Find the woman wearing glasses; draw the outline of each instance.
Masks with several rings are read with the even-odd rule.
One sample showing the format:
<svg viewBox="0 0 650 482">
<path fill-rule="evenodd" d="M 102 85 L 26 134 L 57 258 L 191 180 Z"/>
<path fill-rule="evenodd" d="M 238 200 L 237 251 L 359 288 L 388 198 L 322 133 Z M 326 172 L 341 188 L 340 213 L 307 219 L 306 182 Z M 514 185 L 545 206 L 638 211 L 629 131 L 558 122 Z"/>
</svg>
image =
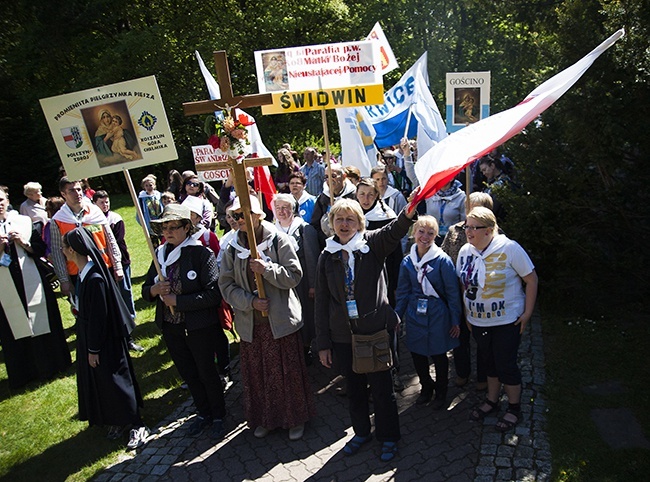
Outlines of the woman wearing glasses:
<svg viewBox="0 0 650 482">
<path fill-rule="evenodd" d="M 222 385 L 214 360 L 214 356 L 219 338 L 225 336 L 216 313 L 222 299 L 217 283 L 218 273 L 216 258 L 211 250 L 203 246 L 191 236 L 195 231 L 188 206 L 169 204 L 165 208 L 160 219 L 151 221 L 153 229 L 165 237 L 165 242 L 156 252 L 164 280 L 160 280 L 152 263 L 142 288 L 142 298 L 150 302 L 156 301 L 156 323 L 161 329 L 171 357 L 181 376 L 187 384 L 199 415 L 193 418 L 188 430 L 188 435 L 196 435 L 210 425 L 212 438 L 220 438 L 223 434 L 223 422 L 226 412 Z"/>
<path fill-rule="evenodd" d="M 184 182 L 180 200 L 182 202 L 189 196 L 193 196 L 197 197 L 202 201 L 203 205 L 202 224 L 208 229 L 213 230 L 214 209 L 210 201 L 205 197 L 205 187 L 203 182 L 199 180 L 198 176 L 194 175 L 187 178 Z"/>
<path fill-rule="evenodd" d="M 487 374 L 487 398 L 470 412 L 470 420 L 479 421 L 499 409 L 498 403 L 502 384 L 510 405 L 495 426 L 498 431 L 509 431 L 520 421 L 521 374 L 516 360 L 521 336 L 532 314 L 536 300 L 538 281 L 532 261 L 521 246 L 498 232 L 496 218 L 492 211 L 483 207 L 474 207 L 467 216 L 465 227 L 468 243 L 460 250 L 457 261 L 457 270 L 463 290 L 466 317 L 481 354 Z"/>
<path fill-rule="evenodd" d="M 274 225 L 263 220 L 265 215 L 256 197 L 250 196 L 251 217 L 259 258 L 251 259 L 246 223 L 239 196 L 227 211 L 237 223 L 237 231 L 222 257 L 219 285 L 227 302 L 232 306 L 241 341 L 240 348 L 241 368 L 245 417 L 256 438 L 266 437 L 273 429 L 288 429 L 289 440 L 297 440 L 303 437 L 305 423 L 315 414 L 315 406 L 307 373 L 300 330 L 303 325 L 301 305 L 295 291 L 303 275 L 298 255 L 288 235 L 278 230 Z M 254 274 L 260 274 L 264 281 L 265 298 L 260 298 Z"/>
</svg>

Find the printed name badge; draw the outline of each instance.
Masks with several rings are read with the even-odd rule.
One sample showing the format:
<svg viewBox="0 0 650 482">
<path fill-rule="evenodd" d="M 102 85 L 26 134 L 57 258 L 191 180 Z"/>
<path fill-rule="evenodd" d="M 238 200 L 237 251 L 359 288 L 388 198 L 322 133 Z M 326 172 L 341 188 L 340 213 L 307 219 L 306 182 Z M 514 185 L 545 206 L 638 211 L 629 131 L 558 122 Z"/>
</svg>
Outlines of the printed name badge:
<svg viewBox="0 0 650 482">
<path fill-rule="evenodd" d="M 420 314 L 425 314 L 427 313 L 428 299 L 423 298 L 419 298 L 421 299 L 418 299 L 417 308 L 417 313 Z"/>
<path fill-rule="evenodd" d="M 356 301 L 357 300 L 347 300 L 346 303 L 349 319 L 356 319 L 359 317 L 358 312 Z"/>
</svg>

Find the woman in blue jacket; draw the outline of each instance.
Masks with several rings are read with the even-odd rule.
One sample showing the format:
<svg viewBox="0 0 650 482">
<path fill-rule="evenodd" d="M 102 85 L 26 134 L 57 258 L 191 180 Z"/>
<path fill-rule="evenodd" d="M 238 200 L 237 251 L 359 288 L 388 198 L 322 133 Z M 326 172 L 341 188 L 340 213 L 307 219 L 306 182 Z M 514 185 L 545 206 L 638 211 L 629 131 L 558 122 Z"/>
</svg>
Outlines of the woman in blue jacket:
<svg viewBox="0 0 650 482">
<path fill-rule="evenodd" d="M 445 408 L 448 382 L 448 365 L 447 352 L 459 345 L 460 324 L 462 309 L 460 288 L 452 261 L 434 242 L 438 233 L 438 224 L 433 216 L 420 216 L 413 228 L 414 243 L 410 252 L 402 261 L 396 295 L 396 312 L 406 324 L 406 344 L 412 355 L 414 366 L 419 377 L 422 388 L 416 404 L 425 404 L 431 400 L 435 391 L 434 410 Z M 435 383 L 429 372 L 429 357 L 433 358 L 436 375 Z"/>
</svg>

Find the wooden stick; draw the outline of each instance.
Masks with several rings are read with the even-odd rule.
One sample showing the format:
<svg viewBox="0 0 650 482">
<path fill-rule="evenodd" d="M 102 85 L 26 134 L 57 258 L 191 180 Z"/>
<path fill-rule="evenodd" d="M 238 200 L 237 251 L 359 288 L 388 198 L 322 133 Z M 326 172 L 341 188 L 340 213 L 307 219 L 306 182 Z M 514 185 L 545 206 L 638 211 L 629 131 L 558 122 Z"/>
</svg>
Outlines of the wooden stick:
<svg viewBox="0 0 650 482">
<path fill-rule="evenodd" d="M 465 172 L 466 180 L 466 214 L 468 214 L 470 210 L 470 200 L 469 200 L 471 192 L 472 187 L 471 184 L 471 163 L 466 166 Z"/>
<path fill-rule="evenodd" d="M 328 183 L 330 194 L 330 207 L 334 202 L 334 196 L 332 184 L 331 158 L 329 141 L 328 132 L 326 113 L 325 109 L 321 109 L 321 115 L 323 128 L 324 138 L 326 153 L 326 162 L 328 178 Z"/>
<path fill-rule="evenodd" d="M 246 177 L 246 168 L 243 161 L 239 162 L 235 159 L 231 157 L 230 162 L 232 168 L 234 185 L 236 193 L 239 198 L 242 211 L 246 225 L 246 233 L 248 241 L 251 259 L 259 259 L 259 255 L 252 221 L 249 187 Z M 266 299 L 263 281 L 263 277 L 258 273 L 254 273 L 258 294 L 261 299 Z M 268 316 L 268 312 L 262 312 L 262 316 Z"/>
<path fill-rule="evenodd" d="M 148 229 L 146 225 L 141 207 L 139 203 L 129 171 L 127 168 L 123 168 L 123 170 L 130 193 L 135 206 L 137 215 L 141 226 L 157 273 L 160 280 L 164 282 L 165 278 L 159 264 Z M 170 307 L 170 311 L 174 314 L 174 307 Z"/>
</svg>

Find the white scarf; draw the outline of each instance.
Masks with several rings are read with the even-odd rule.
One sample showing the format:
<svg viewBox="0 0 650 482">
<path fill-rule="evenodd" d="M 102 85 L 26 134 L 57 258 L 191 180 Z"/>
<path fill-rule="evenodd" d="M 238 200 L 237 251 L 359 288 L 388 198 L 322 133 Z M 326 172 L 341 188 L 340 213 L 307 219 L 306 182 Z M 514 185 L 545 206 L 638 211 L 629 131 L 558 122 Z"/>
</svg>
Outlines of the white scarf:
<svg viewBox="0 0 650 482">
<path fill-rule="evenodd" d="M 501 234 L 493 237 L 493 238 L 489 245 L 481 252 L 476 248 L 470 244 L 470 252 L 473 256 L 471 271 L 476 273 L 476 278 L 479 286 L 483 288 L 485 284 L 486 270 L 485 259 L 491 254 L 503 248 L 509 240 L 506 236 Z"/>
<path fill-rule="evenodd" d="M 331 237 L 326 240 L 326 246 L 324 250 L 333 254 L 343 250 L 348 252 L 348 265 L 351 271 L 353 281 L 354 279 L 354 273 L 355 261 L 354 252 L 359 251 L 364 254 L 369 253 L 369 247 L 367 244 L 362 232 L 357 232 L 346 244 L 342 245 L 334 240 L 334 237 Z"/>
<path fill-rule="evenodd" d="M 274 237 L 277 236 L 277 231 L 274 225 L 263 221 L 263 225 L 270 233 L 257 247 L 258 254 L 262 260 L 269 261 L 270 257 L 263 252 L 267 250 L 271 247 Z M 248 259 L 251 254 L 250 250 L 245 248 L 238 243 L 238 237 L 239 229 L 229 243 L 237 252 L 238 259 Z"/>
<path fill-rule="evenodd" d="M 298 229 L 298 228 L 304 224 L 306 224 L 302 218 L 298 216 L 294 216 L 292 222 L 288 228 L 284 228 L 276 218 L 275 227 L 280 231 L 284 232 L 288 235 L 293 246 L 297 253 L 299 249 L 299 246 L 294 234 Z"/>
<path fill-rule="evenodd" d="M 190 236 L 198 242 L 202 244 L 205 244 L 201 241 L 201 237 L 205 235 L 208 231 L 203 224 L 199 223 L 196 227 L 198 231 L 192 235 Z M 208 245 L 209 243 L 209 236 L 207 239 Z"/>
<path fill-rule="evenodd" d="M 366 220 L 366 228 L 370 221 L 384 221 L 396 218 L 395 212 L 385 204 L 383 209 L 382 206 L 378 200 L 372 209 L 366 213 L 364 213 Z"/>
<path fill-rule="evenodd" d="M 309 194 L 306 190 L 303 190 L 303 192 L 300 198 L 300 199 L 297 200 L 298 205 L 300 205 L 312 198 L 313 196 Z"/>
<path fill-rule="evenodd" d="M 417 244 L 412 244 L 409 255 L 408 255 L 416 271 L 416 275 L 419 283 L 420 283 L 423 294 L 427 296 L 432 296 L 437 298 L 441 298 L 428 279 L 426 275 L 427 272 L 433 269 L 427 264 L 442 254 L 442 250 L 434 244 L 429 249 L 418 262 L 417 248 Z"/>
<path fill-rule="evenodd" d="M 53 217 L 54 220 L 60 221 L 69 224 L 73 224 L 78 227 L 82 225 L 107 225 L 108 221 L 105 214 L 95 205 L 82 205 L 83 216 L 80 218 L 76 215 L 66 203 L 61 208 Z"/>
<path fill-rule="evenodd" d="M 44 287 L 34 260 L 26 254 L 24 250 L 19 244 L 14 243 L 23 280 L 23 287 L 27 303 L 27 312 L 26 312 L 8 267 L 0 267 L 0 303 L 4 311 L 15 339 L 35 336 L 50 333 L 50 329 Z M 9 211 L 5 221 L 0 227 L 4 234 L 13 231 L 18 233 L 22 242 L 28 245 L 32 231 L 32 222 L 29 217 L 20 215 L 15 211 Z"/>
<path fill-rule="evenodd" d="M 167 268 L 179 260 L 182 248 L 188 246 L 202 246 L 199 242 L 191 236 L 188 236 L 184 241 L 172 249 L 166 259 L 164 257 L 165 249 L 166 251 L 167 242 L 160 247 L 157 252 L 157 258 L 160 265 L 161 271 L 164 278 L 167 279 Z M 156 282 L 159 282 L 158 277 L 156 277 Z"/>
<path fill-rule="evenodd" d="M 351 193 L 356 192 L 356 187 L 347 179 L 343 183 L 343 188 L 340 194 L 334 197 L 334 202 L 342 198 Z M 325 182 L 323 186 L 323 192 L 326 196 L 330 197 L 329 183 Z"/>
</svg>

